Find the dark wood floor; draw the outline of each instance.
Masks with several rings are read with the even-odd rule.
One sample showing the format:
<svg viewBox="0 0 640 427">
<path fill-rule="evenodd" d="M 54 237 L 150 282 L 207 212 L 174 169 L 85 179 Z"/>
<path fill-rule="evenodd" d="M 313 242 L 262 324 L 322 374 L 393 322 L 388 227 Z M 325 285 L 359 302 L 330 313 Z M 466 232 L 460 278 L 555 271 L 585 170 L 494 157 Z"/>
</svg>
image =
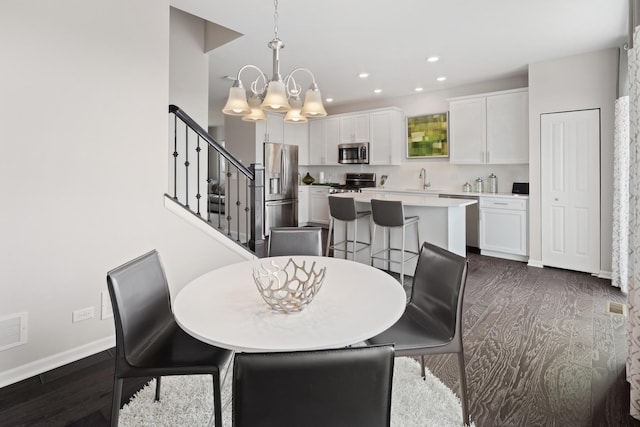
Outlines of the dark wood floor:
<svg viewBox="0 0 640 427">
<path fill-rule="evenodd" d="M 531 268 L 522 263 L 469 254 L 469 273 L 464 305 L 464 338 L 471 419 L 479 426 L 640 426 L 638 422 L 628 416 L 628 386 L 623 376 L 626 351 L 625 320 L 624 316 L 605 313 L 606 301 L 624 302 L 624 296 L 605 281 L 586 274 L 548 268 Z M 114 360 L 112 351 L 106 351 L 72 364 L 4 388 L 0 389 L 0 426 L 108 426 Z M 450 356 L 431 356 L 426 360 L 430 369 L 455 391 L 458 386 L 455 359 Z M 145 381 L 126 381 L 124 394 L 131 395 Z"/>
</svg>

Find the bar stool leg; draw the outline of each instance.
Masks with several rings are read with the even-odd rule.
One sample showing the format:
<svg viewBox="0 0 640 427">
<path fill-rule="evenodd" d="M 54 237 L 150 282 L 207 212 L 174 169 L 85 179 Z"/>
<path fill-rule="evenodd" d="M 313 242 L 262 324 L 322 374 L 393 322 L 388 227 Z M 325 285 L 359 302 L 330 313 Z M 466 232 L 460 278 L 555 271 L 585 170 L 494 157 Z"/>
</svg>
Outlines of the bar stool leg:
<svg viewBox="0 0 640 427">
<path fill-rule="evenodd" d="M 375 222 L 371 221 L 372 222 L 371 229 L 372 229 L 371 234 L 371 243 L 369 252 L 370 264 L 372 266 L 374 265 L 373 258 L 373 250 L 374 242 L 376 234 L 376 226 Z"/>
<path fill-rule="evenodd" d="M 357 217 L 354 221 L 354 225 L 353 242 L 353 248 L 352 246 L 353 251 L 353 255 L 352 258 L 354 262 L 356 260 L 357 244 L 357 227 L 358 221 Z"/>
<path fill-rule="evenodd" d="M 333 225 L 334 225 L 334 221 L 333 217 L 330 217 L 328 234 L 327 237 L 326 247 L 326 251 L 325 256 L 329 256 L 330 245 L 332 233 Z"/>
</svg>

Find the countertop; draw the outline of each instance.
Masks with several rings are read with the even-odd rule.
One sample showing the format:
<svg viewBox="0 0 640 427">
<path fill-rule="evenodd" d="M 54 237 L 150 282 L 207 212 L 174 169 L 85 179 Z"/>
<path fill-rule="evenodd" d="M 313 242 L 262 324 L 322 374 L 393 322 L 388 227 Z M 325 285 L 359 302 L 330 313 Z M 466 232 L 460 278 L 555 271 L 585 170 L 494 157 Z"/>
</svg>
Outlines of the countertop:
<svg viewBox="0 0 640 427">
<path fill-rule="evenodd" d="M 476 204 L 477 200 L 472 199 L 442 198 L 433 195 L 417 194 L 409 194 L 411 193 L 401 194 L 397 193 L 390 195 L 389 190 L 377 191 L 369 189 L 360 193 L 339 193 L 333 194 L 330 196 L 354 198 L 356 201 L 368 203 L 371 199 L 394 200 L 402 201 L 407 206 L 446 208 L 456 208 Z"/>
<path fill-rule="evenodd" d="M 504 192 L 493 193 L 483 192 L 482 193 L 476 192 L 466 192 L 454 189 L 436 188 L 431 188 L 424 190 L 416 188 L 386 187 L 377 187 L 373 188 L 363 188 L 361 189 L 363 193 L 369 193 L 373 192 L 386 193 L 386 192 L 401 193 L 421 195 L 431 197 L 443 194 L 474 197 L 508 197 L 528 199 L 530 195 L 524 194 L 516 194 Z"/>
</svg>

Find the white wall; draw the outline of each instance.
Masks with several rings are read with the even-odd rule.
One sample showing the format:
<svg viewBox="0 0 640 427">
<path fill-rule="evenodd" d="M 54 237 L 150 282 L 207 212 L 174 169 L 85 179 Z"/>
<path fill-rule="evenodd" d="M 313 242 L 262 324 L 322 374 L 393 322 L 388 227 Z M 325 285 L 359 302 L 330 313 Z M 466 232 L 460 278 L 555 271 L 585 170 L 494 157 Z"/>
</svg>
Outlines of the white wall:
<svg viewBox="0 0 640 427">
<path fill-rule="evenodd" d="M 164 261 L 173 294 L 192 278 L 217 266 L 237 261 L 241 258 L 162 207 L 167 180 L 167 107 L 169 103 L 169 5 L 167 0 L 114 0 L 99 2 L 6 0 L 0 14 L 0 39 L 3 55 L 0 114 L 1 141 L 0 178 L 3 188 L 0 221 L 0 317 L 23 311 L 28 313 L 28 344 L 0 352 L 0 386 L 43 371 L 113 344 L 113 319 L 100 320 L 100 292 L 106 288 L 106 271 L 155 247 Z M 71 311 L 94 305 L 98 317 L 79 323 L 71 323 Z M 206 103 L 207 90 L 202 91 Z"/>
<path fill-rule="evenodd" d="M 528 182 L 528 165 L 451 165 L 448 158 L 424 159 L 406 159 L 406 147 L 402 146 L 402 161 L 400 166 L 347 166 L 321 167 L 301 167 L 302 176 L 308 171 L 317 179 L 319 170 L 324 170 L 326 180 L 339 182 L 343 181 L 345 172 L 376 172 L 378 177 L 386 173 L 389 177 L 387 187 L 416 187 L 420 184 L 419 173 L 421 168 L 425 168 L 432 187 L 451 190 L 456 189 L 461 191 L 465 182 L 472 183 L 478 177 L 485 179 L 493 172 L 498 176 L 500 192 L 510 192 L 512 182 Z M 354 104 L 335 106 L 325 105 L 329 114 L 335 114 L 393 106 L 400 107 L 408 117 L 445 112 L 449 110 L 448 98 L 519 88 L 527 86 L 527 75 L 521 75 L 498 80 L 466 85 L 440 91 L 393 98 L 382 98 Z"/>
<path fill-rule="evenodd" d="M 597 108 L 601 109 L 601 197 L 601 274 L 607 276 L 611 271 L 612 219 L 614 107 L 617 90 L 616 84 L 618 76 L 618 48 L 599 51 L 529 65 L 530 162 L 530 198 L 529 211 L 530 233 L 530 263 L 541 264 L 541 217 L 540 194 L 540 114 L 545 113 Z"/>
</svg>

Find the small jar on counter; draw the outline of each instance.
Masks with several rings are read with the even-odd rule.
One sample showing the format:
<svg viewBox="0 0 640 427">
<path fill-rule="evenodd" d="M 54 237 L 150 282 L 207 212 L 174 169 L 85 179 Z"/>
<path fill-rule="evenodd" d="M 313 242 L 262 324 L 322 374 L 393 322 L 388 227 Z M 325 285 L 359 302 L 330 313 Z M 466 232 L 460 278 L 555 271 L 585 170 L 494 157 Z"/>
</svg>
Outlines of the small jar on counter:
<svg viewBox="0 0 640 427">
<path fill-rule="evenodd" d="M 479 176 L 475 182 L 475 192 L 481 193 L 482 191 L 483 193 L 483 181 Z"/>
</svg>

